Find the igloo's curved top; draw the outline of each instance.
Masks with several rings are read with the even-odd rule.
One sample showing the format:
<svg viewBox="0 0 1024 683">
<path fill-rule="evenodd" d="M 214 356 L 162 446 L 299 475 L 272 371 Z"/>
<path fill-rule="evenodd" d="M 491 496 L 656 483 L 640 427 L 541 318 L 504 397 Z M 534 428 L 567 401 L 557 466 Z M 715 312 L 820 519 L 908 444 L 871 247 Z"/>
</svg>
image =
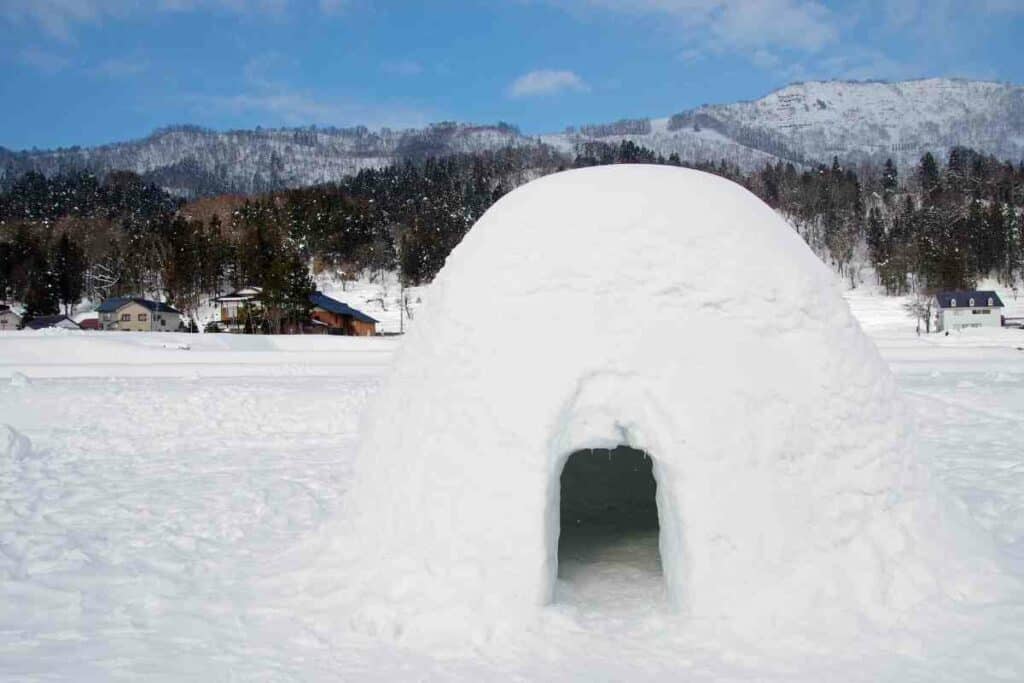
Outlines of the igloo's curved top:
<svg viewBox="0 0 1024 683">
<path fill-rule="evenodd" d="M 458 606 L 468 615 L 534 609 L 551 599 L 557 560 L 559 474 L 566 457 L 577 449 L 627 444 L 652 455 L 658 487 L 661 556 L 670 595 L 682 613 L 770 620 L 834 601 L 867 611 L 940 589 L 926 556 L 947 554 L 924 532 L 923 479 L 910 456 L 906 416 L 889 372 L 848 311 L 831 275 L 787 223 L 743 187 L 710 174 L 665 166 L 612 166 L 569 171 L 535 180 L 499 200 L 450 255 L 398 354 L 392 374 L 368 416 L 347 515 L 367 580 L 363 594 L 389 606 L 366 613 L 406 616 Z M 903 586 L 899 599 L 886 591 L 895 584 Z"/>
</svg>

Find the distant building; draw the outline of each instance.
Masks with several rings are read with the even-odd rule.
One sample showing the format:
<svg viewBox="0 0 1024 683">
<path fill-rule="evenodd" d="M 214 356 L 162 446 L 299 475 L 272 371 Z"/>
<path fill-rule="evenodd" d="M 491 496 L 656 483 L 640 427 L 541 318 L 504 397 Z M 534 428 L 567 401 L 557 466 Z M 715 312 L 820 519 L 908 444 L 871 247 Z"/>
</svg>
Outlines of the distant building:
<svg viewBox="0 0 1024 683">
<path fill-rule="evenodd" d="M 167 304 L 136 297 L 117 297 L 105 300 L 97 309 L 102 330 L 137 331 L 178 331 L 182 324 L 180 312 Z"/>
<path fill-rule="evenodd" d="M 22 321 L 22 317 L 7 305 L 0 304 L 0 331 L 16 330 L 20 328 Z"/>
<path fill-rule="evenodd" d="M 262 287 L 256 286 L 247 286 L 234 291 L 228 294 L 218 297 L 214 301 L 220 304 L 220 320 L 226 331 L 243 331 L 247 322 L 251 322 L 253 314 L 262 311 L 262 304 L 260 299 L 262 292 Z"/>
<path fill-rule="evenodd" d="M 1001 327 L 1001 315 L 1004 305 L 998 296 L 994 291 L 949 291 L 936 293 L 937 312 L 936 317 L 936 331 L 952 331 L 969 328 L 994 327 Z"/>
<path fill-rule="evenodd" d="M 362 312 L 330 297 L 320 292 L 316 292 L 310 295 L 310 301 L 313 305 L 311 315 L 314 325 L 323 327 L 325 332 L 330 333 L 357 336 L 372 336 L 376 334 L 376 325 L 378 321 Z"/>
<path fill-rule="evenodd" d="M 74 329 L 80 329 L 78 324 L 63 314 L 54 315 L 40 316 L 31 319 L 24 324 L 24 328 L 34 330 L 49 328 Z"/>
<path fill-rule="evenodd" d="M 101 330 L 102 328 L 99 318 L 99 314 L 96 310 L 80 312 L 71 317 L 79 325 L 81 329 L 94 330 Z"/>
<path fill-rule="evenodd" d="M 100 321 L 101 330 L 117 330 L 116 323 L 118 319 L 115 314 L 122 307 L 131 301 L 131 298 L 125 297 L 113 297 L 103 301 L 97 309 L 97 314 Z"/>
</svg>

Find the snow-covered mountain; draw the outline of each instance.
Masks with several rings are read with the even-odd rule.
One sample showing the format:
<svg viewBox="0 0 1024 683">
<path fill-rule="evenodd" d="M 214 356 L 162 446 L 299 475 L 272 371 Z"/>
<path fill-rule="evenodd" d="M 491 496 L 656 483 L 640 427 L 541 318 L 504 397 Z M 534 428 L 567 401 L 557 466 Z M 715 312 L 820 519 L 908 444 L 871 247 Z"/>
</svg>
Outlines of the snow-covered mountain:
<svg viewBox="0 0 1024 683">
<path fill-rule="evenodd" d="M 539 145 L 508 125 L 478 126 L 445 122 L 418 129 L 397 131 L 386 129 L 372 131 L 364 127 L 319 129 L 315 128 L 265 129 L 217 132 L 193 126 L 179 126 L 159 130 L 144 139 L 89 148 L 73 148 L 16 153 L 0 148 L 0 176 L 34 169 L 49 175 L 72 170 L 88 170 L 99 173 L 129 169 L 177 194 L 192 196 L 227 192 L 252 193 L 287 187 L 298 187 L 333 181 L 367 168 L 381 167 L 397 161 L 526 145 Z"/>
<path fill-rule="evenodd" d="M 822 161 L 837 155 L 845 161 L 899 159 L 905 163 L 915 163 L 927 150 L 944 156 L 952 146 L 964 146 L 1005 159 L 1020 160 L 1024 154 L 1024 88 L 1006 84 L 950 79 L 930 79 L 893 83 L 871 82 L 814 82 L 794 84 L 751 102 L 706 106 L 672 117 L 668 127 L 675 130 L 697 127 L 711 128 L 740 143 L 779 155 Z"/>
<path fill-rule="evenodd" d="M 902 166 L 915 164 L 927 150 L 944 159 L 951 147 L 964 146 L 1014 162 L 1024 159 L 1024 88 L 1015 85 L 954 79 L 928 79 L 894 83 L 829 81 L 792 84 L 755 101 L 703 106 L 664 119 L 625 121 L 607 126 L 592 126 L 554 136 L 545 136 L 543 140 L 565 149 L 595 137 L 611 142 L 628 139 L 666 155 L 675 152 L 685 159 L 728 160 L 749 169 L 775 157 L 799 163 L 829 162 L 835 155 L 847 163 L 892 159 Z"/>
<path fill-rule="evenodd" d="M 727 160 L 749 170 L 779 159 L 805 164 L 830 161 L 833 155 L 848 163 L 892 158 L 901 165 L 913 165 L 926 150 L 944 158 L 951 147 L 961 145 L 1016 162 L 1024 157 L 1024 88 L 1015 85 L 954 79 L 929 79 L 894 83 L 829 81 L 792 84 L 755 101 L 703 106 L 666 118 L 629 120 L 570 129 L 562 133 L 529 138 L 508 125 L 487 126 L 447 123 L 412 130 L 324 129 L 303 128 L 216 132 L 194 127 L 161 129 L 145 139 L 96 147 L 20 152 L 0 149 L 0 175 L 36 169 L 48 174 L 82 168 L 102 173 L 117 169 L 136 171 L 172 191 L 186 195 L 238 192 L 246 193 L 332 181 L 363 169 L 426 156 L 492 150 L 511 146 L 545 148 L 571 156 L 586 142 L 631 140 L 666 156 L 675 152 L 685 161 Z"/>
</svg>

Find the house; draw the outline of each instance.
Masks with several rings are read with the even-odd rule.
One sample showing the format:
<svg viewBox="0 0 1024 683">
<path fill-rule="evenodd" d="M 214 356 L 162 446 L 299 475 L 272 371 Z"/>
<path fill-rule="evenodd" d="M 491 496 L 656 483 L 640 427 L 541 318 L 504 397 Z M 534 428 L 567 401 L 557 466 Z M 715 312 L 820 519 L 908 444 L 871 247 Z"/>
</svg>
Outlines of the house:
<svg viewBox="0 0 1024 683">
<path fill-rule="evenodd" d="M 79 325 L 65 315 L 61 314 L 53 315 L 39 316 L 32 318 L 24 324 L 24 328 L 34 330 L 49 328 L 71 329 L 75 330 L 80 329 Z"/>
<path fill-rule="evenodd" d="M 16 330 L 20 328 L 22 321 L 22 317 L 7 305 L 0 304 L 0 331 Z"/>
<path fill-rule="evenodd" d="M 132 300 L 127 297 L 113 297 L 103 301 L 97 309 L 97 313 L 99 317 L 101 329 L 106 330 L 114 330 L 118 329 L 116 325 L 117 321 L 116 312 Z"/>
<path fill-rule="evenodd" d="M 1001 311 L 1005 307 L 995 291 L 985 291 L 949 291 L 936 293 L 936 304 L 937 302 L 936 331 L 952 331 L 968 328 L 1001 327 Z"/>
<path fill-rule="evenodd" d="M 358 336 L 372 336 L 376 334 L 376 325 L 378 321 L 362 312 L 330 297 L 320 292 L 315 292 L 309 296 L 312 306 L 311 317 L 315 326 L 321 327 L 328 333 Z"/>
<path fill-rule="evenodd" d="M 99 319 L 100 314 L 94 310 L 80 312 L 74 315 L 73 319 L 79 326 L 82 330 L 101 330 L 102 326 Z"/>
<path fill-rule="evenodd" d="M 182 324 L 180 312 L 167 304 L 136 297 L 117 297 L 105 300 L 97 309 L 102 330 L 139 331 L 178 331 Z"/>
<path fill-rule="evenodd" d="M 242 331 L 253 312 L 261 310 L 262 306 L 260 299 L 262 292 L 262 287 L 256 286 L 247 286 L 217 298 L 213 300 L 221 305 L 220 320 L 226 330 L 231 331 Z"/>
</svg>

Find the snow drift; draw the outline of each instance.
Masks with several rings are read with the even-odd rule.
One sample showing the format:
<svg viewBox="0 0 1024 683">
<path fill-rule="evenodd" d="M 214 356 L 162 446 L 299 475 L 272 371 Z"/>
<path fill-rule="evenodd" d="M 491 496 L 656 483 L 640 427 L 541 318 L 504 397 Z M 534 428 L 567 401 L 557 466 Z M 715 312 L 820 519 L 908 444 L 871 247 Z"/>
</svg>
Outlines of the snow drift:
<svg viewBox="0 0 1024 683">
<path fill-rule="evenodd" d="M 449 258 L 398 357 L 392 375 L 370 412 L 343 527 L 331 530 L 337 551 L 316 561 L 336 565 L 350 623 L 375 632 L 435 634 L 447 624 L 496 622 L 529 617 L 552 600 L 557 571 L 560 472 L 571 452 L 624 445 L 645 452 L 653 459 L 662 568 L 672 604 L 685 620 L 710 618 L 754 629 L 789 623 L 818 627 L 843 615 L 886 622 L 927 601 L 985 601 L 1002 583 L 987 540 L 975 532 L 957 506 L 944 503 L 913 456 L 908 417 L 886 365 L 855 322 L 828 272 L 784 220 L 743 188 L 713 175 L 671 167 L 615 166 L 571 171 L 539 179 L 509 194 L 485 214 Z"/>
</svg>

